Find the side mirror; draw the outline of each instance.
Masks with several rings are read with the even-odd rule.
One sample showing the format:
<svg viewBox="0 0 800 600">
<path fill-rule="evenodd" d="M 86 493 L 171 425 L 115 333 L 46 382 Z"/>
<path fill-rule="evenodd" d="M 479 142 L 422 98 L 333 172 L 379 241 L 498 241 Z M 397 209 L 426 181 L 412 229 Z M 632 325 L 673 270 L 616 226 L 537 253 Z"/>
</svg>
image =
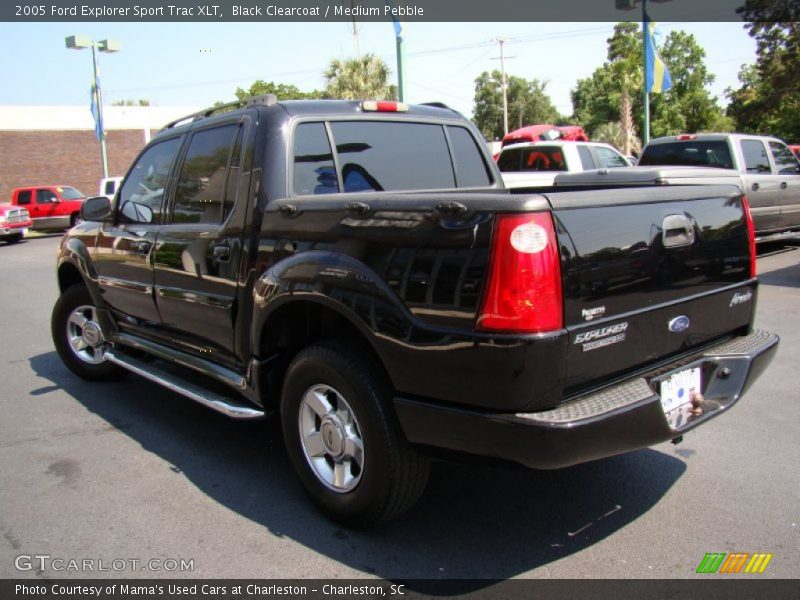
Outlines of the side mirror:
<svg viewBox="0 0 800 600">
<path fill-rule="evenodd" d="M 111 203 L 106 196 L 96 196 L 85 200 L 81 207 L 80 216 L 84 221 L 100 222 L 110 216 L 112 212 Z"/>
</svg>

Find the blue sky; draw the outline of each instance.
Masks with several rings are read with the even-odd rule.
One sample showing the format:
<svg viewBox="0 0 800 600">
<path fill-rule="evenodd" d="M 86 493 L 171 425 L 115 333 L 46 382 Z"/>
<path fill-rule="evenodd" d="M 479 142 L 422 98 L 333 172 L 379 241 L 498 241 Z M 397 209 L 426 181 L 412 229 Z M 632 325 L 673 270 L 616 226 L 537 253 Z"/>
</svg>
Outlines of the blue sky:
<svg viewBox="0 0 800 600">
<path fill-rule="evenodd" d="M 88 88 L 91 77 L 91 58 L 88 50 L 78 52 L 65 49 L 64 37 L 79 33 L 97 39 L 113 38 L 123 42 L 120 54 L 100 54 L 101 78 L 106 104 L 116 100 L 145 98 L 158 105 L 207 106 L 216 101 L 232 100 L 236 86 L 248 87 L 256 78 L 294 84 L 305 90 L 323 87 L 322 72 L 332 58 L 346 58 L 356 54 L 352 23 L 6 23 L 0 41 L 0 52 L 4 58 L 4 85 L 0 87 L 0 104 L 88 104 Z M 484 70 L 499 68 L 497 38 L 506 37 L 507 74 L 548 80 L 548 92 L 560 113 L 571 113 L 569 92 L 579 78 L 588 76 L 606 57 L 606 43 L 614 23 L 405 23 L 407 102 L 441 101 L 471 116 L 475 78 Z M 707 54 L 707 67 L 718 77 L 711 92 L 721 98 L 725 88 L 736 84 L 740 65 L 755 61 L 755 45 L 740 23 L 659 23 L 664 36 L 674 28 L 693 33 Z M 395 40 L 391 22 L 358 24 L 360 51 L 376 53 L 395 69 Z"/>
</svg>

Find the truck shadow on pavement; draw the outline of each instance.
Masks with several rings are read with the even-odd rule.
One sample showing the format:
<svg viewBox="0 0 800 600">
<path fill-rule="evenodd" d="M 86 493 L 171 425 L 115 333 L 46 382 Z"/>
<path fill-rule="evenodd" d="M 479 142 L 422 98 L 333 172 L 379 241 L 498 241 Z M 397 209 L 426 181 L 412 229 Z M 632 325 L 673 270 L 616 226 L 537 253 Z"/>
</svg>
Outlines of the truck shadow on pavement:
<svg viewBox="0 0 800 600">
<path fill-rule="evenodd" d="M 469 592 L 548 564 L 592 546 L 642 516 L 656 504 L 686 470 L 683 461 L 651 449 L 558 471 L 536 471 L 513 467 L 434 462 L 426 494 L 413 510 L 398 520 L 369 531 L 351 531 L 322 517 L 307 498 L 284 451 L 277 418 L 267 422 L 236 422 L 132 375 L 122 383 L 86 383 L 67 371 L 53 351 L 30 358 L 31 369 L 49 383 L 30 394 L 43 394 L 59 387 L 86 408 L 168 463 L 176 477 L 185 477 L 217 503 L 246 517 L 274 536 L 287 537 L 354 570 L 405 584 L 409 589 L 434 595 Z M 443 583 L 445 579 L 469 579 L 459 583 Z M 214 577 L 215 573 L 196 573 L 201 577 Z"/>
</svg>

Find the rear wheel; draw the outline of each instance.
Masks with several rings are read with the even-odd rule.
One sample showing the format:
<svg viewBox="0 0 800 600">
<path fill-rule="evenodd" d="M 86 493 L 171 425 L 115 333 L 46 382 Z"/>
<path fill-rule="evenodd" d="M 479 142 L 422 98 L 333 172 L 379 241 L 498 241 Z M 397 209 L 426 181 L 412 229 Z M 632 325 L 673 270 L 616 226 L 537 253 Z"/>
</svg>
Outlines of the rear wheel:
<svg viewBox="0 0 800 600">
<path fill-rule="evenodd" d="M 54 308 L 51 321 L 51 330 L 55 346 L 60 357 L 68 368 L 82 378 L 92 380 L 112 380 L 124 376 L 125 370 L 105 360 L 104 352 L 108 345 L 97 317 L 97 310 L 87 289 L 81 285 L 75 285 L 66 289 L 58 299 Z"/>
<path fill-rule="evenodd" d="M 19 233 L 18 234 L 14 234 L 6 237 L 5 240 L 8 244 L 14 244 L 20 242 L 23 238 L 23 234 Z"/>
<path fill-rule="evenodd" d="M 281 401 L 282 426 L 288 453 L 302 482 L 316 504 L 333 519 L 357 527 L 366 527 L 398 516 L 410 508 L 424 491 L 430 464 L 411 447 L 402 434 L 391 404 L 391 388 L 376 368 L 361 357 L 357 346 L 333 342 L 309 346 L 296 357 L 287 370 Z"/>
</svg>

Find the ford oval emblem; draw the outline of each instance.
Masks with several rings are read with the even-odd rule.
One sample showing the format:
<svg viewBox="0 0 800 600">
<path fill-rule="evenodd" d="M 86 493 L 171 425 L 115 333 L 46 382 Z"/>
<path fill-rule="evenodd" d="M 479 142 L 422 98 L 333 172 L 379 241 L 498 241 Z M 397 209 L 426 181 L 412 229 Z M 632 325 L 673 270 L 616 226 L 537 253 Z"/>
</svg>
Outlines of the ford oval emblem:
<svg viewBox="0 0 800 600">
<path fill-rule="evenodd" d="M 686 331 L 690 326 L 690 319 L 685 316 L 679 316 L 674 318 L 669 322 L 668 327 L 671 332 L 676 333 L 680 333 Z"/>
</svg>

